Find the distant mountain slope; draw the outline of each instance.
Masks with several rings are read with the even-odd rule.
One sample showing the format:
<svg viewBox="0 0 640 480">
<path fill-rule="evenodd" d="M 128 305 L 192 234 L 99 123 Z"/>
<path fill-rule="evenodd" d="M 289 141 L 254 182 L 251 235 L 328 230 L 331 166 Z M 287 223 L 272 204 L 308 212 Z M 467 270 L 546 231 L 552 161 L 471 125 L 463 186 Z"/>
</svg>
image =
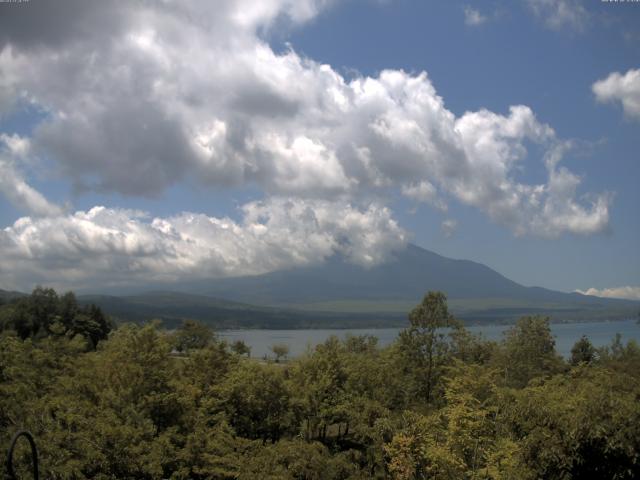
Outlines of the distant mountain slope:
<svg viewBox="0 0 640 480">
<path fill-rule="evenodd" d="M 184 286 L 189 291 L 233 300 L 266 305 L 289 305 L 350 300 L 418 301 L 427 290 L 438 290 L 445 292 L 450 300 L 465 299 L 489 299 L 516 300 L 520 302 L 556 302 L 583 305 L 621 305 L 628 302 L 554 291 L 537 287 L 525 287 L 508 279 L 485 265 L 471 261 L 450 259 L 414 245 L 409 245 L 406 249 L 395 254 L 395 258 L 384 264 L 368 269 L 333 258 L 322 265 L 279 271 L 257 276 L 221 279 L 202 282 L 193 282 Z"/>
<path fill-rule="evenodd" d="M 636 317 L 640 308 L 640 302 L 601 298 L 519 285 L 486 266 L 472 261 L 450 259 L 416 246 L 410 245 L 386 263 L 369 269 L 344 262 L 341 258 L 335 257 L 318 266 L 290 269 L 257 276 L 186 282 L 161 286 L 170 291 L 148 291 L 159 286 L 141 285 L 126 287 L 127 295 L 80 295 L 79 300 L 84 303 L 95 303 L 116 319 L 127 321 L 145 321 L 155 318 L 161 319 L 169 326 L 175 326 L 185 318 L 201 320 L 219 328 L 346 328 L 406 325 L 408 313 L 428 290 L 439 290 L 447 293 L 450 308 L 456 316 L 470 323 L 510 323 L 523 315 L 532 314 L 550 315 L 554 321 L 609 320 Z M 16 292 L 4 292 L 7 296 L 20 294 Z"/>
<path fill-rule="evenodd" d="M 163 324 L 170 328 L 176 327 L 185 319 L 199 320 L 216 328 L 272 328 L 281 329 L 304 328 L 349 328 L 403 325 L 406 321 L 406 315 L 394 314 L 373 315 L 369 313 L 357 313 L 345 315 L 340 313 L 300 311 L 256 306 L 217 299 L 212 297 L 175 292 L 156 291 L 129 296 L 82 295 L 77 298 L 81 304 L 96 304 L 117 321 L 130 322 L 144 322 L 156 319 L 162 320 Z"/>
<path fill-rule="evenodd" d="M 5 302 L 7 302 L 21 297 L 26 296 L 26 294 L 21 292 L 13 291 L 9 291 L 0 289 L 0 303 Z"/>
</svg>

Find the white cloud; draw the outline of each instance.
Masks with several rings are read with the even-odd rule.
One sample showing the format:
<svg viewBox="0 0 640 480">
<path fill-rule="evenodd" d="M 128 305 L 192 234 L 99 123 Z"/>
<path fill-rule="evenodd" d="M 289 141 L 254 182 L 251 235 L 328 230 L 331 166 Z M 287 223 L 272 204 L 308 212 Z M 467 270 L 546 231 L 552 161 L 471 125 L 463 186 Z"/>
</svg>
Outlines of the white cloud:
<svg viewBox="0 0 640 480">
<path fill-rule="evenodd" d="M 590 19 L 590 14 L 585 8 L 580 0 L 527 0 L 529 7 L 538 18 L 541 19 L 548 28 L 555 30 L 571 29 L 575 31 L 581 31 L 585 29 Z"/>
<path fill-rule="evenodd" d="M 328 65 L 319 64 L 290 50 L 276 54 L 263 38 L 284 23 L 300 24 L 313 18 L 330 2 L 318 0 L 285 0 L 160 3 L 152 2 L 101 2 L 97 7 L 72 0 L 57 3 L 46 26 L 37 21 L 35 8 L 8 9 L 1 19 L 0 106 L 9 98 L 26 98 L 49 113 L 30 138 L 33 149 L 55 159 L 60 169 L 78 187 L 152 197 L 188 177 L 212 188 L 255 184 L 268 195 L 289 196 L 302 199 L 337 198 L 352 202 L 384 198 L 392 188 L 411 198 L 443 208 L 445 195 L 477 208 L 518 234 L 553 236 L 565 233 L 590 234 L 607 229 L 610 199 L 606 194 L 578 197 L 580 177 L 554 162 L 545 183 L 532 185 L 515 180 L 527 157 L 526 143 L 531 142 L 550 152 L 560 143 L 552 128 L 540 122 L 527 106 L 513 106 L 506 115 L 483 110 L 456 117 L 445 105 L 426 73 L 412 74 L 397 70 L 385 70 L 375 77 L 359 76 L 349 81 Z"/>
<path fill-rule="evenodd" d="M 605 103 L 621 102 L 624 112 L 628 117 L 633 118 L 640 119 L 640 69 L 630 69 L 624 75 L 618 72 L 611 73 L 607 78 L 598 81 L 593 84 L 592 89 L 598 101 Z"/>
<path fill-rule="evenodd" d="M 401 193 L 406 197 L 412 199 L 417 202 L 430 204 L 442 211 L 446 211 L 448 209 L 447 205 L 439 196 L 436 188 L 433 184 L 426 180 L 420 182 L 407 184 L 401 187 Z"/>
<path fill-rule="evenodd" d="M 4 195 L 15 207 L 32 215 L 39 216 L 58 215 L 63 211 L 60 207 L 48 201 L 43 195 L 28 184 L 17 169 L 15 164 L 29 155 L 30 149 L 30 143 L 28 139 L 15 135 L 0 134 L 0 194 Z"/>
<path fill-rule="evenodd" d="M 441 224 L 441 229 L 445 237 L 448 238 L 452 237 L 455 232 L 457 228 L 457 221 L 453 219 L 445 219 Z"/>
<path fill-rule="evenodd" d="M 461 133 L 469 164 L 462 174 L 458 171 L 449 181 L 449 189 L 463 202 L 475 206 L 484 211 L 497 222 L 509 226 L 516 235 L 534 235 L 551 238 L 566 233 L 589 235 L 606 230 L 609 223 L 609 207 L 612 197 L 607 193 L 595 195 L 581 202 L 576 199 L 577 191 L 581 179 L 566 168 L 558 166 L 564 154 L 572 148 L 571 142 L 558 142 L 551 128 L 538 122 L 529 107 L 512 107 L 508 118 L 486 111 L 467 113 L 456 122 L 456 129 Z M 526 154 L 524 140 L 549 145 L 544 159 L 547 170 L 547 183 L 535 185 L 523 184 L 513 180 L 514 168 Z"/>
<path fill-rule="evenodd" d="M 483 15 L 480 11 L 469 6 L 465 6 L 464 8 L 465 24 L 468 26 L 477 26 L 481 25 L 487 21 L 487 16 Z"/>
<path fill-rule="evenodd" d="M 304 201 L 281 198 L 273 198 L 266 201 L 248 203 L 241 208 L 243 217 L 240 222 L 193 213 L 184 213 L 167 218 L 151 218 L 142 212 L 98 207 L 68 215 L 43 218 L 24 217 L 0 232 L 0 287 L 30 289 L 37 281 L 64 286 L 80 286 L 158 282 L 197 278 L 210 278 L 264 273 L 289 267 L 316 264 L 335 254 L 342 254 L 347 261 L 367 267 L 380 263 L 393 251 L 403 248 L 407 239 L 406 234 L 393 219 L 389 210 L 374 203 L 360 208 L 345 203 L 320 200 Z"/>
<path fill-rule="evenodd" d="M 640 300 L 640 287 L 636 286 L 624 286 L 622 287 L 618 287 L 601 289 L 591 288 L 584 291 L 580 290 L 575 290 L 575 292 L 586 295 L 609 298 L 613 298 L 633 300 Z"/>
</svg>

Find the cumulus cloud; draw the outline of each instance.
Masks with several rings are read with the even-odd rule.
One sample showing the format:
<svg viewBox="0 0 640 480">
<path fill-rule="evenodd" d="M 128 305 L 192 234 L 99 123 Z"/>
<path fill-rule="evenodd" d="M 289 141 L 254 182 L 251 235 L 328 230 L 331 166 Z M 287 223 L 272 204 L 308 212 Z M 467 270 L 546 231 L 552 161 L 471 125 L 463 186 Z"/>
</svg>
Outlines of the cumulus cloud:
<svg viewBox="0 0 640 480">
<path fill-rule="evenodd" d="M 538 122 L 529 107 L 512 107 L 508 118 L 486 111 L 467 113 L 456 122 L 456 128 L 462 135 L 464 149 L 470 164 L 462 174 L 457 172 L 449 181 L 449 189 L 463 202 L 478 207 L 499 223 L 509 226 L 516 235 L 534 235 L 551 238 L 567 232 L 586 235 L 604 231 L 608 226 L 611 195 L 607 193 L 589 196 L 582 202 L 577 199 L 577 189 L 581 181 L 580 177 L 559 165 L 563 157 L 573 146 L 571 142 L 558 142 L 551 128 Z M 519 183 L 512 179 L 514 168 L 526 153 L 523 140 L 544 144 L 552 141 L 544 158 L 547 174 L 547 183 L 535 185 Z"/>
<path fill-rule="evenodd" d="M 401 193 L 406 197 L 412 199 L 417 202 L 430 204 L 435 207 L 443 211 L 448 209 L 447 205 L 439 196 L 436 188 L 433 184 L 426 180 L 416 183 L 412 183 L 401 186 Z"/>
<path fill-rule="evenodd" d="M 58 215 L 63 211 L 60 207 L 48 201 L 43 195 L 28 184 L 16 167 L 16 163 L 28 156 L 30 149 L 30 143 L 28 139 L 15 135 L 0 134 L 0 194 L 4 195 L 15 207 L 32 215 L 41 216 Z"/>
<path fill-rule="evenodd" d="M 634 118 L 640 121 L 640 69 L 630 69 L 624 74 L 617 72 L 613 72 L 606 78 L 595 82 L 592 86 L 592 90 L 599 102 L 607 103 L 620 102 L 626 115 L 630 118 Z"/>
<path fill-rule="evenodd" d="M 609 298 L 613 298 L 633 300 L 640 300 L 640 287 L 636 286 L 624 286 L 622 287 L 606 288 L 602 289 L 590 288 L 584 291 L 582 290 L 575 290 L 575 292 L 586 295 Z"/>
<path fill-rule="evenodd" d="M 99 207 L 66 215 L 42 218 L 23 217 L 0 232 L 0 273 L 4 288 L 30 288 L 38 281 L 69 286 L 107 285 L 111 283 L 121 285 L 141 281 L 146 283 L 257 274 L 290 267 L 317 264 L 338 253 L 349 262 L 368 267 L 382 262 L 392 252 L 403 248 L 407 239 L 406 232 L 396 224 L 388 209 L 376 204 L 359 207 L 348 204 L 323 200 L 302 201 L 283 198 L 272 198 L 266 201 L 252 202 L 241 207 L 242 217 L 240 222 L 193 213 L 184 213 L 166 218 L 152 218 L 143 212 Z"/>
<path fill-rule="evenodd" d="M 527 0 L 528 5 L 537 18 L 542 20 L 547 27 L 554 30 L 571 29 L 575 31 L 581 31 L 585 29 L 589 21 L 590 15 L 580 0 Z"/>
<path fill-rule="evenodd" d="M 67 0 L 50 8 L 51 22 L 43 22 L 35 0 L 25 8 L 5 8 L 0 17 L 0 109 L 7 99 L 25 99 L 47 112 L 30 139 L 34 152 L 50 156 L 77 187 L 135 195 L 157 196 L 170 186 L 189 178 L 215 189 L 254 184 L 267 194 L 303 199 L 340 199 L 357 202 L 383 198 L 393 188 L 410 198 L 443 208 L 450 197 L 477 208 L 518 234 L 554 236 L 565 233 L 590 234 L 606 229 L 610 199 L 606 194 L 578 197 L 580 178 L 555 162 L 548 170 L 547 182 L 535 186 L 515 179 L 527 159 L 527 142 L 552 152 L 561 143 L 550 126 L 541 123 L 527 106 L 514 106 L 505 114 L 482 110 L 457 117 L 448 110 L 426 73 L 411 74 L 398 70 L 385 70 L 375 77 L 357 76 L 349 81 L 331 67 L 301 56 L 292 49 L 276 53 L 265 40 L 269 32 L 287 23 L 299 25 L 313 18 L 331 2 L 319 0 L 267 0 L 258 3 L 244 0 L 209 2 L 102 2 L 93 8 L 90 3 Z"/>
<path fill-rule="evenodd" d="M 467 5 L 464 9 L 465 24 L 468 26 L 478 26 L 483 24 L 488 20 L 487 16 L 483 15 L 480 11 L 471 7 Z"/>
</svg>

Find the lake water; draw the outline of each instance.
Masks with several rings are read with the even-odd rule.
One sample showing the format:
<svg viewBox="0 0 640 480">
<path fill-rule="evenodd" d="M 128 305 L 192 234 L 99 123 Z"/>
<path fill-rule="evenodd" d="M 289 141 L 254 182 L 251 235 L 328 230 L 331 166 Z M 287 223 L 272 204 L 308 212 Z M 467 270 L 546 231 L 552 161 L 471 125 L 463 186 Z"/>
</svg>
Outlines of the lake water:
<svg viewBox="0 0 640 480">
<path fill-rule="evenodd" d="M 332 335 L 344 339 L 348 334 L 355 335 L 362 335 L 369 334 L 377 337 L 381 346 L 386 346 L 395 340 L 401 328 L 372 328 L 370 329 L 320 329 L 298 330 L 227 330 L 218 332 L 220 337 L 230 342 L 242 340 L 251 348 L 251 357 L 273 356 L 270 347 L 275 344 L 285 344 L 289 346 L 291 357 L 299 356 L 305 352 L 307 348 L 312 348 L 323 342 Z M 552 324 L 551 329 L 556 341 L 556 348 L 559 353 L 566 357 L 570 356 L 570 351 L 575 342 L 583 335 L 587 336 L 594 346 L 598 347 L 610 344 L 616 333 L 621 333 L 623 342 L 634 339 L 640 342 L 640 327 L 634 319 L 625 321 L 558 324 Z M 499 340 L 503 339 L 503 333 L 511 326 L 495 325 L 467 327 L 470 332 L 482 334 L 485 339 L 492 340 Z"/>
</svg>

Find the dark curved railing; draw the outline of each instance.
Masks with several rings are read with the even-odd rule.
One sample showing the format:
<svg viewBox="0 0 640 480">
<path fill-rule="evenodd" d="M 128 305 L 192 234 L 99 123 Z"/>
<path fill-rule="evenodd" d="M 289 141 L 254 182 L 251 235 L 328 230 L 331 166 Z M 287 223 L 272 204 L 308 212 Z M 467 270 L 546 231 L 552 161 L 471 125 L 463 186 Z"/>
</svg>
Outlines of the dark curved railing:
<svg viewBox="0 0 640 480">
<path fill-rule="evenodd" d="M 23 430 L 16 433 L 11 441 L 7 456 L 6 465 L 9 480 L 18 480 L 15 473 L 13 465 L 13 457 L 16 444 L 20 437 L 23 436 L 28 440 L 31 448 L 31 456 L 33 467 L 33 480 L 39 480 L 38 463 L 38 454 L 34 438 L 33 437 L 30 432 Z"/>
</svg>

